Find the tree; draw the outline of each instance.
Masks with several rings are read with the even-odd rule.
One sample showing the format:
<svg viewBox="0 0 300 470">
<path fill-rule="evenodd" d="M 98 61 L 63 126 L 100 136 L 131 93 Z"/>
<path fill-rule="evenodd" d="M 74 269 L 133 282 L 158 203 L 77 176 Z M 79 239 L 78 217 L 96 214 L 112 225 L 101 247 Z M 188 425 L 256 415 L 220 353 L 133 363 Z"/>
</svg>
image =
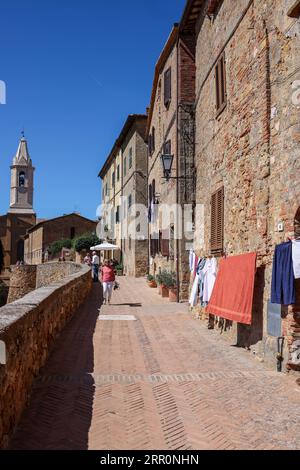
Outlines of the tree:
<svg viewBox="0 0 300 470">
<path fill-rule="evenodd" d="M 54 256 L 61 252 L 62 249 L 64 248 L 71 249 L 72 247 L 72 240 L 70 239 L 62 239 L 54 242 L 50 245 L 49 250 L 52 256 L 54 255 Z"/>
<path fill-rule="evenodd" d="M 95 246 L 102 242 L 101 241 L 96 234 L 97 233 L 87 233 L 75 238 L 73 241 L 73 247 L 75 251 L 79 253 L 83 250 L 89 251 L 92 246 Z"/>
<path fill-rule="evenodd" d="M 0 273 L 2 272 L 4 265 L 4 257 L 3 246 L 1 240 L 0 241 Z"/>
</svg>

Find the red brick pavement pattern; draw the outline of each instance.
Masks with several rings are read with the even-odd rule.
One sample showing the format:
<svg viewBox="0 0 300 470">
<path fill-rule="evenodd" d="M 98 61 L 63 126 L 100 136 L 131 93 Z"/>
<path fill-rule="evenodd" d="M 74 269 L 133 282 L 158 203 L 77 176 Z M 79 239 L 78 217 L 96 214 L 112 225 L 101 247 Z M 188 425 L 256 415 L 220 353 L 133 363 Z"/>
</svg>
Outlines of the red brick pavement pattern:
<svg viewBox="0 0 300 470">
<path fill-rule="evenodd" d="M 171 304 L 148 287 L 143 279 L 121 278 L 121 290 L 114 292 L 113 305 L 101 307 L 101 314 L 136 315 L 137 321 L 97 321 L 100 302 L 100 286 L 95 286 L 90 299 L 77 313 L 60 337 L 52 354 L 36 382 L 29 407 L 25 412 L 12 442 L 11 449 L 95 449 L 102 450 L 143 449 L 300 449 L 300 389 L 292 378 L 268 370 L 261 364 L 253 360 L 246 351 L 232 347 L 191 317 L 185 305 Z"/>
</svg>

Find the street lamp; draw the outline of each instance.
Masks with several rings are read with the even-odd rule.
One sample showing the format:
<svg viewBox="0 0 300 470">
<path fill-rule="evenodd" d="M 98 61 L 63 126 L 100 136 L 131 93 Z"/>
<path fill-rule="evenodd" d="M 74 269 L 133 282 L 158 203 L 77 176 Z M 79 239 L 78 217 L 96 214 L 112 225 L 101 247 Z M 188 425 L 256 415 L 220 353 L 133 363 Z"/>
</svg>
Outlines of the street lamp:
<svg viewBox="0 0 300 470">
<path fill-rule="evenodd" d="M 161 156 L 161 162 L 162 160 L 164 179 L 165 177 L 166 181 L 169 181 L 171 177 L 171 172 L 174 156 L 175 155 L 163 154 Z"/>
</svg>

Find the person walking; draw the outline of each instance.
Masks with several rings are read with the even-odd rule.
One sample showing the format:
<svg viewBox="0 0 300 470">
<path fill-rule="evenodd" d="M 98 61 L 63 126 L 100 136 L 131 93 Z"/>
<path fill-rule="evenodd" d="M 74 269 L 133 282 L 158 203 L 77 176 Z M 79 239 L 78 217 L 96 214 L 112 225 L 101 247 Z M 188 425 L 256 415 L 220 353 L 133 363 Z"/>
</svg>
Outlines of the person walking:
<svg viewBox="0 0 300 470">
<path fill-rule="evenodd" d="M 89 265 L 87 266 L 91 266 L 92 262 L 92 260 L 90 254 L 88 253 L 84 258 L 84 264 Z"/>
<path fill-rule="evenodd" d="M 106 303 L 110 304 L 111 299 L 115 280 L 115 273 L 114 268 L 111 263 L 107 260 L 105 260 L 103 264 L 103 266 L 101 270 L 101 279 L 103 287 L 103 303 L 106 304 Z"/>
<path fill-rule="evenodd" d="M 93 281 L 96 282 L 98 282 L 99 278 L 98 280 L 99 267 L 100 261 L 99 257 L 96 252 L 96 251 L 93 252 L 92 263 Z"/>
</svg>

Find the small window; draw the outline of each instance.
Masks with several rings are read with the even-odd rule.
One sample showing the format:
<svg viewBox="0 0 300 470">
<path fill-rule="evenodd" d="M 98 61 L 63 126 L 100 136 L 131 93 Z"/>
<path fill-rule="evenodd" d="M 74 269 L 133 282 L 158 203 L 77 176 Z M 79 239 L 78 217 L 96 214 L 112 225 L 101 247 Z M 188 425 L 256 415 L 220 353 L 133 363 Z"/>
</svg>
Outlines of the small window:
<svg viewBox="0 0 300 470">
<path fill-rule="evenodd" d="M 71 227 L 70 232 L 70 238 L 73 239 L 75 238 L 75 227 Z"/>
<path fill-rule="evenodd" d="M 132 205 L 132 195 L 129 195 L 128 200 L 128 209 L 130 209 Z"/>
<path fill-rule="evenodd" d="M 24 187 L 25 185 L 25 171 L 24 173 L 23 171 L 19 173 L 19 187 Z"/>
<path fill-rule="evenodd" d="M 112 175 L 112 187 L 116 186 L 115 185 L 115 172 L 113 172 Z"/>
<path fill-rule="evenodd" d="M 126 157 L 124 157 L 124 163 L 123 172 L 124 176 L 126 176 L 127 168 L 127 163 L 126 165 L 127 161 L 126 163 Z"/>
<path fill-rule="evenodd" d="M 117 206 L 116 213 L 116 222 L 117 224 L 120 223 L 120 206 Z"/>
<path fill-rule="evenodd" d="M 214 254 L 219 254 L 223 253 L 224 235 L 224 189 L 223 187 L 213 193 L 211 200 L 211 252 Z"/>
<path fill-rule="evenodd" d="M 171 78 L 172 77 L 171 68 L 170 68 L 165 72 L 164 77 L 164 103 L 167 108 L 168 108 L 171 102 L 172 95 Z"/>
<path fill-rule="evenodd" d="M 288 12 L 288 16 L 294 18 L 299 18 L 300 16 L 300 0 L 298 0 L 294 2 L 294 3 L 291 7 Z"/>
<path fill-rule="evenodd" d="M 117 168 L 117 180 L 119 183 L 120 177 L 120 165 L 118 165 Z"/>
<path fill-rule="evenodd" d="M 152 153 L 156 152 L 155 151 L 155 127 L 152 127 L 152 139 L 151 137 L 152 145 Z"/>
<path fill-rule="evenodd" d="M 129 250 L 131 250 L 132 246 L 132 239 L 130 235 L 129 237 Z"/>
<path fill-rule="evenodd" d="M 133 168 L 132 167 L 132 148 L 130 148 L 129 153 L 129 169 Z"/>
<path fill-rule="evenodd" d="M 155 179 L 153 179 L 152 184 L 152 200 L 155 201 L 156 195 L 156 184 Z"/>
<path fill-rule="evenodd" d="M 223 54 L 218 61 L 215 70 L 215 75 L 216 97 L 216 109 L 217 117 L 225 108 L 227 103 L 226 84 L 226 69 L 225 54 Z"/>
<path fill-rule="evenodd" d="M 149 188 L 149 204 L 151 204 L 152 200 L 152 186 L 150 183 Z"/>
</svg>

